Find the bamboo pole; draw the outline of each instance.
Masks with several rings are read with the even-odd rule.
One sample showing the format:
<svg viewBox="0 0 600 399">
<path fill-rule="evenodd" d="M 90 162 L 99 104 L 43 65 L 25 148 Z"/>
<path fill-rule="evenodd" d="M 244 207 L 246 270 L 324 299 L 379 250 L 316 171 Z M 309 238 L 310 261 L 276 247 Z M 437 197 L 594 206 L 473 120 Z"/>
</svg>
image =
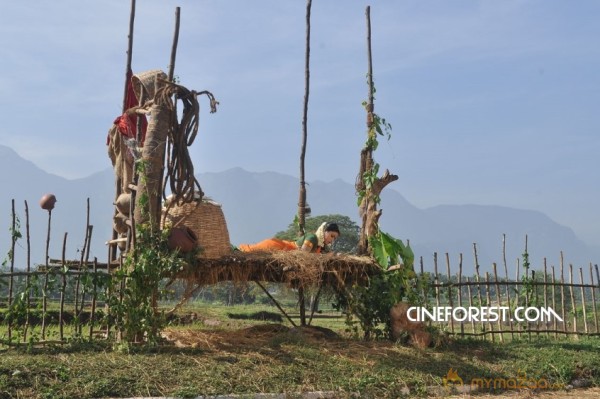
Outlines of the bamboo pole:
<svg viewBox="0 0 600 399">
<path fill-rule="evenodd" d="M 23 337 L 23 342 L 27 342 L 27 337 L 30 324 L 31 291 L 30 284 L 30 278 L 28 273 L 25 278 L 26 300 L 26 319 Z M 26 234 L 26 250 L 27 254 L 26 265 L 26 272 L 29 273 L 31 269 L 31 252 L 30 231 L 29 214 L 29 210 L 27 201 L 24 201 L 25 210 Z"/>
<path fill-rule="evenodd" d="M 503 234 L 502 244 L 503 263 L 505 274 L 505 287 L 507 299 L 508 304 L 509 312 L 512 316 L 512 308 L 509 278 L 507 263 L 506 252 L 506 234 Z M 511 331 L 511 340 L 512 338 L 514 341 L 513 323 L 512 317 L 510 317 L 509 322 L 510 327 Z"/>
<path fill-rule="evenodd" d="M 489 272 L 486 272 L 485 276 L 486 278 L 486 294 L 487 306 L 491 306 L 490 284 L 489 276 Z M 494 331 L 493 324 L 490 320 L 488 323 L 489 325 L 489 329 L 492 333 L 491 334 L 492 342 L 495 342 L 495 335 Z"/>
<path fill-rule="evenodd" d="M 573 330 L 576 334 L 578 332 L 578 328 L 577 311 L 575 299 L 574 295 L 574 291 L 572 286 L 570 286 L 569 289 L 570 293 L 571 305 L 571 311 L 573 315 Z M 573 267 L 571 263 L 569 266 L 569 271 L 570 283 L 573 284 Z"/>
<path fill-rule="evenodd" d="M 448 304 L 451 309 L 453 307 L 452 292 L 452 278 L 450 268 L 450 264 L 449 255 L 446 251 L 445 255 L 448 280 Z M 450 316 L 450 321 L 451 333 L 454 334 L 454 318 Z"/>
<path fill-rule="evenodd" d="M 473 305 L 473 299 L 471 287 L 471 284 L 467 284 L 467 289 L 469 301 L 469 307 L 472 307 Z M 474 334 L 476 333 L 475 324 L 475 323 L 472 317 L 471 319 L 471 323 L 472 333 Z M 470 279 L 468 276 L 467 278 L 467 283 L 471 282 L 470 281 Z"/>
<path fill-rule="evenodd" d="M 461 252 L 459 255 L 459 265 L 458 286 L 458 303 L 460 308 L 462 308 L 462 277 L 463 259 L 463 255 Z M 465 322 L 461 321 L 460 326 L 461 335 L 465 334 L 464 333 L 464 323 Z"/>
<path fill-rule="evenodd" d="M 95 323 L 95 316 L 97 301 L 97 259 L 95 256 L 94 261 L 94 265 L 93 269 L 94 273 L 93 287 L 92 300 L 89 322 L 89 339 L 92 340 Z"/>
<path fill-rule="evenodd" d="M 592 269 L 592 265 L 591 261 L 589 265 L 590 275 L 590 280 L 592 287 L 591 286 L 592 303 L 592 307 L 594 316 L 595 328 L 595 332 L 598 333 L 600 332 L 599 325 L 597 309 L 596 294 L 595 296 L 594 278 Z"/>
<path fill-rule="evenodd" d="M 583 272 L 581 266 L 579 269 L 580 282 L 581 280 L 582 287 L 580 287 L 581 293 L 583 311 L 584 331 L 587 335 L 589 332 L 588 328 L 587 315 L 587 311 L 585 295 L 585 289 L 583 286 L 584 283 L 583 278 Z"/>
<path fill-rule="evenodd" d="M 556 310 L 556 296 L 555 285 L 556 281 L 555 274 L 555 269 L 554 265 L 551 266 L 552 272 L 552 284 L 553 282 L 551 289 L 552 302 L 553 310 L 557 311 Z M 553 330 L 556 331 L 558 330 L 558 322 L 556 318 L 554 318 L 553 326 Z M 557 338 L 557 333 L 555 332 L 553 337 Z M 563 318 L 563 324 L 564 322 L 564 316 Z"/>
<path fill-rule="evenodd" d="M 128 33 L 128 39 L 127 43 L 125 77 L 122 107 L 122 113 L 125 113 L 127 106 L 127 97 L 130 80 L 130 74 L 132 67 L 132 53 L 133 49 L 134 27 L 136 8 L 136 0 L 131 0 L 130 5 L 130 13 Z M 115 202 L 121 193 L 122 183 L 121 176 L 117 176 L 115 184 Z M 117 245 L 113 245 L 109 247 L 110 254 L 108 264 L 110 264 L 117 259 Z M 112 238 L 114 240 L 118 238 L 118 232 L 113 229 Z M 115 208 L 113 216 L 117 214 L 117 210 Z M 122 166 L 126 166 L 125 162 Z M 133 216 L 133 213 L 129 214 Z"/>
<path fill-rule="evenodd" d="M 47 235 L 46 244 L 45 259 L 46 273 L 44 279 L 44 283 L 42 293 L 43 293 L 42 302 L 42 323 L 41 332 L 42 340 L 46 340 L 46 332 L 47 302 L 48 276 L 49 249 L 51 232 L 51 219 L 52 211 L 50 208 L 48 211 L 48 220 Z"/>
<path fill-rule="evenodd" d="M 435 290 L 436 294 L 436 304 L 439 309 L 440 306 L 440 299 L 439 284 L 438 265 L 437 256 L 437 252 L 434 252 L 434 282 L 436 286 Z"/>
<path fill-rule="evenodd" d="M 17 238 L 16 218 L 15 205 L 15 201 L 16 200 L 12 199 L 12 210 L 11 239 L 10 262 L 10 273 L 14 273 L 14 268 L 15 262 L 14 257 Z M 9 310 L 12 306 L 13 298 L 13 289 L 14 279 L 12 275 L 9 277 L 8 294 L 8 306 Z M 7 335 L 10 342 L 12 339 L 12 322 L 13 324 L 12 317 L 8 323 Z"/>
<path fill-rule="evenodd" d="M 67 283 L 66 278 L 66 273 L 67 269 L 63 266 L 66 259 L 66 246 L 68 233 L 66 231 L 63 238 L 62 255 L 63 262 L 62 277 L 62 286 L 60 295 L 59 316 L 59 338 L 61 342 L 64 338 L 64 311 L 66 288 Z"/>
<path fill-rule="evenodd" d="M 476 243 L 473 243 L 473 252 L 475 265 L 476 275 L 476 279 L 478 284 L 477 291 L 479 306 L 483 306 L 483 302 L 481 292 L 481 286 L 479 285 L 481 281 L 480 276 L 480 272 L 479 270 L 480 266 L 478 260 L 477 247 Z M 481 321 L 481 327 L 483 331 L 484 329 L 484 323 L 482 319 Z"/>
<path fill-rule="evenodd" d="M 561 314 L 563 321 L 563 327 L 564 331 L 567 331 L 566 307 L 566 303 L 564 286 L 563 284 L 561 287 Z M 564 276 L 564 260 L 562 250 L 560 253 L 560 259 L 561 279 L 561 283 L 564 284 L 565 281 Z"/>
<path fill-rule="evenodd" d="M 548 298 L 548 287 L 547 282 L 548 284 L 547 278 L 548 274 L 547 269 L 547 259 L 545 258 L 543 259 L 544 271 L 544 279 L 543 277 L 544 285 L 544 307 L 547 309 L 549 305 Z M 544 324 L 546 326 L 545 327 L 546 332 L 549 328 L 549 323 L 547 320 Z M 549 333 L 547 333 L 546 336 L 549 336 Z"/>
<path fill-rule="evenodd" d="M 421 284 L 421 290 L 425 307 L 428 307 L 429 303 L 428 298 L 428 292 L 426 292 L 425 284 Z M 421 280 L 425 278 L 424 271 L 424 261 L 423 256 L 420 256 L 420 272 Z"/>
<path fill-rule="evenodd" d="M 498 282 L 497 266 L 495 262 L 493 264 L 493 269 L 495 284 L 497 302 L 497 306 L 499 307 L 503 306 L 502 305 L 500 290 L 500 286 Z M 500 316 L 497 323 L 498 325 L 498 330 L 502 330 L 502 322 Z M 500 341 L 504 343 L 504 336 L 501 332 L 500 335 Z M 512 325 L 511 328 L 512 330 Z"/>
</svg>

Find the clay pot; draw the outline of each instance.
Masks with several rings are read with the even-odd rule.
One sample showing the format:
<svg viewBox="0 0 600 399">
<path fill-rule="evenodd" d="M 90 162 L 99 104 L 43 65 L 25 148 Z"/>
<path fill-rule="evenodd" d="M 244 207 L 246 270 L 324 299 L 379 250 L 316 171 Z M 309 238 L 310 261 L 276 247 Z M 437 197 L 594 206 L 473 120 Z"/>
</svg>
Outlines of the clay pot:
<svg viewBox="0 0 600 399">
<path fill-rule="evenodd" d="M 39 203 L 42 209 L 47 210 L 49 211 L 53 209 L 57 200 L 54 194 L 46 194 L 40 199 Z"/>
<path fill-rule="evenodd" d="M 130 211 L 131 195 L 130 193 L 121 193 L 117 198 L 114 204 L 119 212 L 125 215 L 129 215 Z"/>
<path fill-rule="evenodd" d="M 114 230 L 121 234 L 125 234 L 128 232 L 129 228 L 127 224 L 128 218 L 127 216 L 119 212 L 113 218 L 113 226 Z"/>
<path fill-rule="evenodd" d="M 198 243 L 198 239 L 195 233 L 190 228 L 186 227 L 176 227 L 171 229 L 170 234 L 168 240 L 168 245 L 169 249 L 174 250 L 178 250 L 182 253 L 187 253 L 193 251 L 197 247 Z"/>
</svg>

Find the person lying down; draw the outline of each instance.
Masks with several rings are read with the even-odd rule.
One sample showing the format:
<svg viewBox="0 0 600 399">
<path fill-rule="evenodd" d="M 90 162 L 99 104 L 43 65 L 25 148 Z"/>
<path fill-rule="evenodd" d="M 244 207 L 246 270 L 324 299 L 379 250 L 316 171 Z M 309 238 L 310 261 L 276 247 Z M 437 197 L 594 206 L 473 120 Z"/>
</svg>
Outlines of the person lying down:
<svg viewBox="0 0 600 399">
<path fill-rule="evenodd" d="M 284 240 L 276 238 L 269 238 L 254 244 L 240 244 L 237 248 L 241 251 L 245 252 L 262 251 L 268 252 L 271 251 L 283 251 L 300 250 L 313 253 L 323 253 L 330 252 L 331 246 L 340 235 L 339 226 L 335 223 L 329 223 L 325 222 L 317 229 L 315 233 L 308 233 L 294 241 Z"/>
</svg>

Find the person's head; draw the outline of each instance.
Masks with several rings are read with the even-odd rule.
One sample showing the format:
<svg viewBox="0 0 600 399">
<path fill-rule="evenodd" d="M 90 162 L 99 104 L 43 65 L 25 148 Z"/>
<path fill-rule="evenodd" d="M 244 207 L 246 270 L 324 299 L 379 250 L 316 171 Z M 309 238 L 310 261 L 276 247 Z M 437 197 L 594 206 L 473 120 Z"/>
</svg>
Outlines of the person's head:
<svg viewBox="0 0 600 399">
<path fill-rule="evenodd" d="M 327 246 L 328 245 L 332 244 L 340 235 L 341 234 L 338 226 L 336 223 L 327 223 L 324 229 L 324 242 Z"/>
</svg>

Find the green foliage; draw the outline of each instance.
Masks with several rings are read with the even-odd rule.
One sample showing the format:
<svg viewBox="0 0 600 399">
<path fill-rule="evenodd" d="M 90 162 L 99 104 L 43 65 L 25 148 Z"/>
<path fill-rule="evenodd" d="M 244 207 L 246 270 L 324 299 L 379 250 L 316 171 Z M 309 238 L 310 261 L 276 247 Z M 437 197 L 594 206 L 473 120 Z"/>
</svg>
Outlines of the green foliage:
<svg viewBox="0 0 600 399">
<path fill-rule="evenodd" d="M 164 314 L 158 312 L 155 305 L 160 296 L 159 287 L 161 280 L 179 270 L 183 267 L 185 260 L 175 251 L 170 251 L 167 246 L 168 230 L 164 230 L 160 233 L 153 233 L 147 225 L 138 225 L 136 230 L 137 234 L 136 246 L 134 250 L 129 253 L 125 260 L 123 269 L 116 272 L 112 281 L 113 287 L 112 292 L 119 293 L 122 297 L 113 294 L 110 300 L 110 309 L 118 330 L 122 333 L 124 342 L 138 342 L 143 339 L 150 344 L 156 344 L 160 337 L 160 332 L 166 325 Z"/>
<path fill-rule="evenodd" d="M 331 214 L 327 215 L 321 215 L 307 218 L 305 227 L 307 232 L 315 232 L 321 224 L 325 222 L 333 222 L 337 224 L 340 230 L 340 236 L 335 242 L 332 249 L 337 252 L 346 253 L 355 253 L 357 248 L 359 237 L 358 236 L 359 226 L 347 216 L 336 214 Z M 298 236 L 298 228 L 294 221 L 288 226 L 287 230 L 278 232 L 274 237 L 287 240 L 295 240 Z"/>
<path fill-rule="evenodd" d="M 379 231 L 377 235 L 373 237 L 370 237 L 369 243 L 371 247 L 373 256 L 374 256 L 378 264 L 385 270 L 394 265 L 403 264 L 405 268 L 409 268 L 412 270 L 414 263 L 414 254 L 410 246 L 406 246 L 402 241 L 395 238 L 389 234 L 381 231 Z"/>
</svg>

